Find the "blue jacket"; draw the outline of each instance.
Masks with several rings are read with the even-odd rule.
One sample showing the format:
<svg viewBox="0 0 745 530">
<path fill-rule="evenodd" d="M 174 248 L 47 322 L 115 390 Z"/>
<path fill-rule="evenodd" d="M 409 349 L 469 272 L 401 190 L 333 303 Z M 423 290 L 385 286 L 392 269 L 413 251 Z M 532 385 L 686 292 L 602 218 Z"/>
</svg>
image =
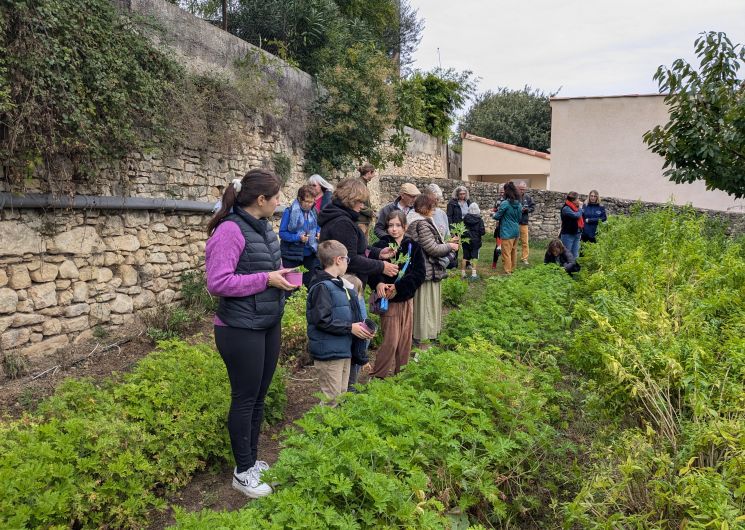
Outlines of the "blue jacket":
<svg viewBox="0 0 745 530">
<path fill-rule="evenodd" d="M 605 222 L 607 218 L 606 212 L 604 206 L 597 204 L 586 204 L 583 210 L 583 214 L 585 225 L 583 231 L 587 236 L 594 238 L 596 234 L 597 227 L 600 222 Z"/>
<path fill-rule="evenodd" d="M 354 337 L 351 332 L 352 324 L 361 320 L 357 293 L 353 290 L 345 289 L 342 279 L 334 278 L 324 271 L 319 271 L 311 284 L 307 299 L 306 309 L 308 344 L 308 348 L 312 358 L 323 361 L 351 358 L 353 341 Z"/>
<path fill-rule="evenodd" d="M 519 222 L 522 216 L 522 203 L 519 201 L 507 200 L 503 200 L 499 206 L 498 211 L 491 216 L 500 222 L 500 237 L 503 239 L 514 239 L 519 237 Z"/>
<path fill-rule="evenodd" d="M 308 212 L 304 212 L 307 216 L 307 221 L 301 229 L 292 230 L 289 226 L 290 218 L 293 208 L 301 208 L 295 199 L 291 205 L 284 210 L 280 224 L 279 233 L 282 258 L 286 260 L 297 261 L 302 261 L 304 257 L 315 254 L 315 250 L 311 245 L 317 240 L 318 230 L 317 216 L 315 208 L 311 208 Z M 305 231 L 315 233 L 314 237 L 303 243 L 300 238 Z"/>
</svg>

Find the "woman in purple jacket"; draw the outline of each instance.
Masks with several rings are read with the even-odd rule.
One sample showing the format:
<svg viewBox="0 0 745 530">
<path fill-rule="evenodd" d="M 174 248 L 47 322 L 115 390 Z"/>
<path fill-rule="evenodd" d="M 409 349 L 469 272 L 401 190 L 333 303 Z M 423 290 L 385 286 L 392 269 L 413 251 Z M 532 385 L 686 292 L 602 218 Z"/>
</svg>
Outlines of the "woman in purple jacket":
<svg viewBox="0 0 745 530">
<path fill-rule="evenodd" d="M 285 298 L 283 292 L 294 288 L 283 276 L 290 270 L 281 268 L 280 244 L 269 220 L 279 202 L 280 180 L 270 171 L 254 168 L 241 179 L 234 179 L 225 191 L 220 208 L 208 224 L 209 238 L 206 245 L 207 287 L 210 293 L 220 298 L 214 322 L 216 346 L 226 366 L 231 386 L 231 403 L 228 419 L 228 429 L 236 465 L 232 482 L 234 488 L 253 499 L 271 494 L 272 488 L 261 480 L 261 473 L 269 468 L 265 462 L 257 460 L 258 439 L 263 418 L 264 400 L 278 362 L 280 346 L 280 327 Z"/>
</svg>

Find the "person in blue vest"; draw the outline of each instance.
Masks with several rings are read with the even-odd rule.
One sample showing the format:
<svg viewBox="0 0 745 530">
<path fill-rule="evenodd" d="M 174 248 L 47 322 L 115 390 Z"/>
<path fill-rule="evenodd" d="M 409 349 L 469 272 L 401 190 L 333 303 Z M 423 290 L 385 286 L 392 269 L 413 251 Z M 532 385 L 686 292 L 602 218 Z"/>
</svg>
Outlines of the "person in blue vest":
<svg viewBox="0 0 745 530">
<path fill-rule="evenodd" d="M 303 284 L 308 287 L 312 275 L 317 267 L 317 260 L 316 255 L 318 244 L 319 230 L 314 202 L 313 188 L 309 184 L 298 188 L 297 197 L 283 213 L 279 229 L 280 243 L 283 267 L 294 268 L 302 265 L 308 270 L 303 273 Z"/>
<path fill-rule="evenodd" d="M 342 277 L 346 273 L 349 262 L 348 249 L 341 243 L 334 240 L 328 240 L 319 244 L 318 255 L 322 269 L 313 278 L 308 295 L 306 309 L 308 344 L 308 349 L 316 368 L 321 391 L 333 406 L 338 396 L 347 390 L 350 372 L 354 340 L 372 340 L 373 334 L 362 318 L 357 293 L 352 289 L 346 287 Z"/>
<path fill-rule="evenodd" d="M 257 460 L 259 436 L 263 418 L 265 398 L 279 359 L 282 318 L 285 300 L 284 292 L 294 288 L 283 276 L 291 270 L 281 268 L 280 243 L 269 220 L 279 202 L 280 181 L 271 171 L 254 168 L 241 179 L 234 179 L 224 192 L 220 208 L 207 225 L 209 238 L 206 244 L 206 275 L 207 289 L 212 295 L 220 297 L 214 321 L 215 344 L 226 366 L 231 388 L 231 403 L 227 421 L 233 455 L 236 461 L 232 482 L 234 488 L 252 499 L 271 494 L 273 488 L 261 480 L 261 474 L 269 468 L 266 462 Z"/>
<path fill-rule="evenodd" d="M 581 238 L 581 242 L 596 242 L 596 233 L 599 223 L 607 221 L 607 216 L 605 208 L 600 202 L 599 194 L 597 190 L 591 190 L 588 196 L 588 202 L 584 207 L 583 211 L 584 227 Z"/>
</svg>

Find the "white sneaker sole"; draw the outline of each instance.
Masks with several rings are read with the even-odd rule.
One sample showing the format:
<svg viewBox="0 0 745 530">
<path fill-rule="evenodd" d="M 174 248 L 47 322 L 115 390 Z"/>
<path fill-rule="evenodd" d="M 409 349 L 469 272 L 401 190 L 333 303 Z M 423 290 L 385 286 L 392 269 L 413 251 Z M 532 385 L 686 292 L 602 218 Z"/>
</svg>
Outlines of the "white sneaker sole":
<svg viewBox="0 0 745 530">
<path fill-rule="evenodd" d="M 255 499 L 270 495 L 274 491 L 267 484 L 267 489 L 250 488 L 242 485 L 234 476 L 232 482 L 232 487 L 245 495 L 250 498 Z"/>
</svg>

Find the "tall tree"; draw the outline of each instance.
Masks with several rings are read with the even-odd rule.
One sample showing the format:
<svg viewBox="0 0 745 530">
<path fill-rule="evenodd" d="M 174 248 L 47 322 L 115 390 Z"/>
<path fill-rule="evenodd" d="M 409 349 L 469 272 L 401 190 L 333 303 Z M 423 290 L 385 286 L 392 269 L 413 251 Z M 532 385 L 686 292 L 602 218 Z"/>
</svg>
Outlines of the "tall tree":
<svg viewBox="0 0 745 530">
<path fill-rule="evenodd" d="M 677 183 L 690 183 L 703 179 L 707 188 L 722 190 L 738 198 L 745 197 L 745 83 L 737 73 L 745 63 L 745 47 L 741 44 L 734 45 L 724 33 L 707 32 L 702 34 L 695 42 L 695 49 L 699 62 L 698 70 L 682 59 L 677 59 L 670 67 L 660 66 L 654 78 L 658 83 L 661 92 L 668 92 L 665 101 L 669 108 L 670 120 L 666 125 L 656 127 L 643 136 L 652 151 L 664 157 L 665 176 Z"/>
<path fill-rule="evenodd" d="M 520 90 L 511 90 L 507 88 L 500 88 L 495 91 L 488 91 L 478 96 L 472 106 L 458 125 L 458 135 L 452 139 L 456 145 L 461 145 L 460 133 L 465 132 L 479 136 L 544 152 L 550 150 L 551 110 L 549 100 L 551 95 L 527 86 Z"/>
</svg>

